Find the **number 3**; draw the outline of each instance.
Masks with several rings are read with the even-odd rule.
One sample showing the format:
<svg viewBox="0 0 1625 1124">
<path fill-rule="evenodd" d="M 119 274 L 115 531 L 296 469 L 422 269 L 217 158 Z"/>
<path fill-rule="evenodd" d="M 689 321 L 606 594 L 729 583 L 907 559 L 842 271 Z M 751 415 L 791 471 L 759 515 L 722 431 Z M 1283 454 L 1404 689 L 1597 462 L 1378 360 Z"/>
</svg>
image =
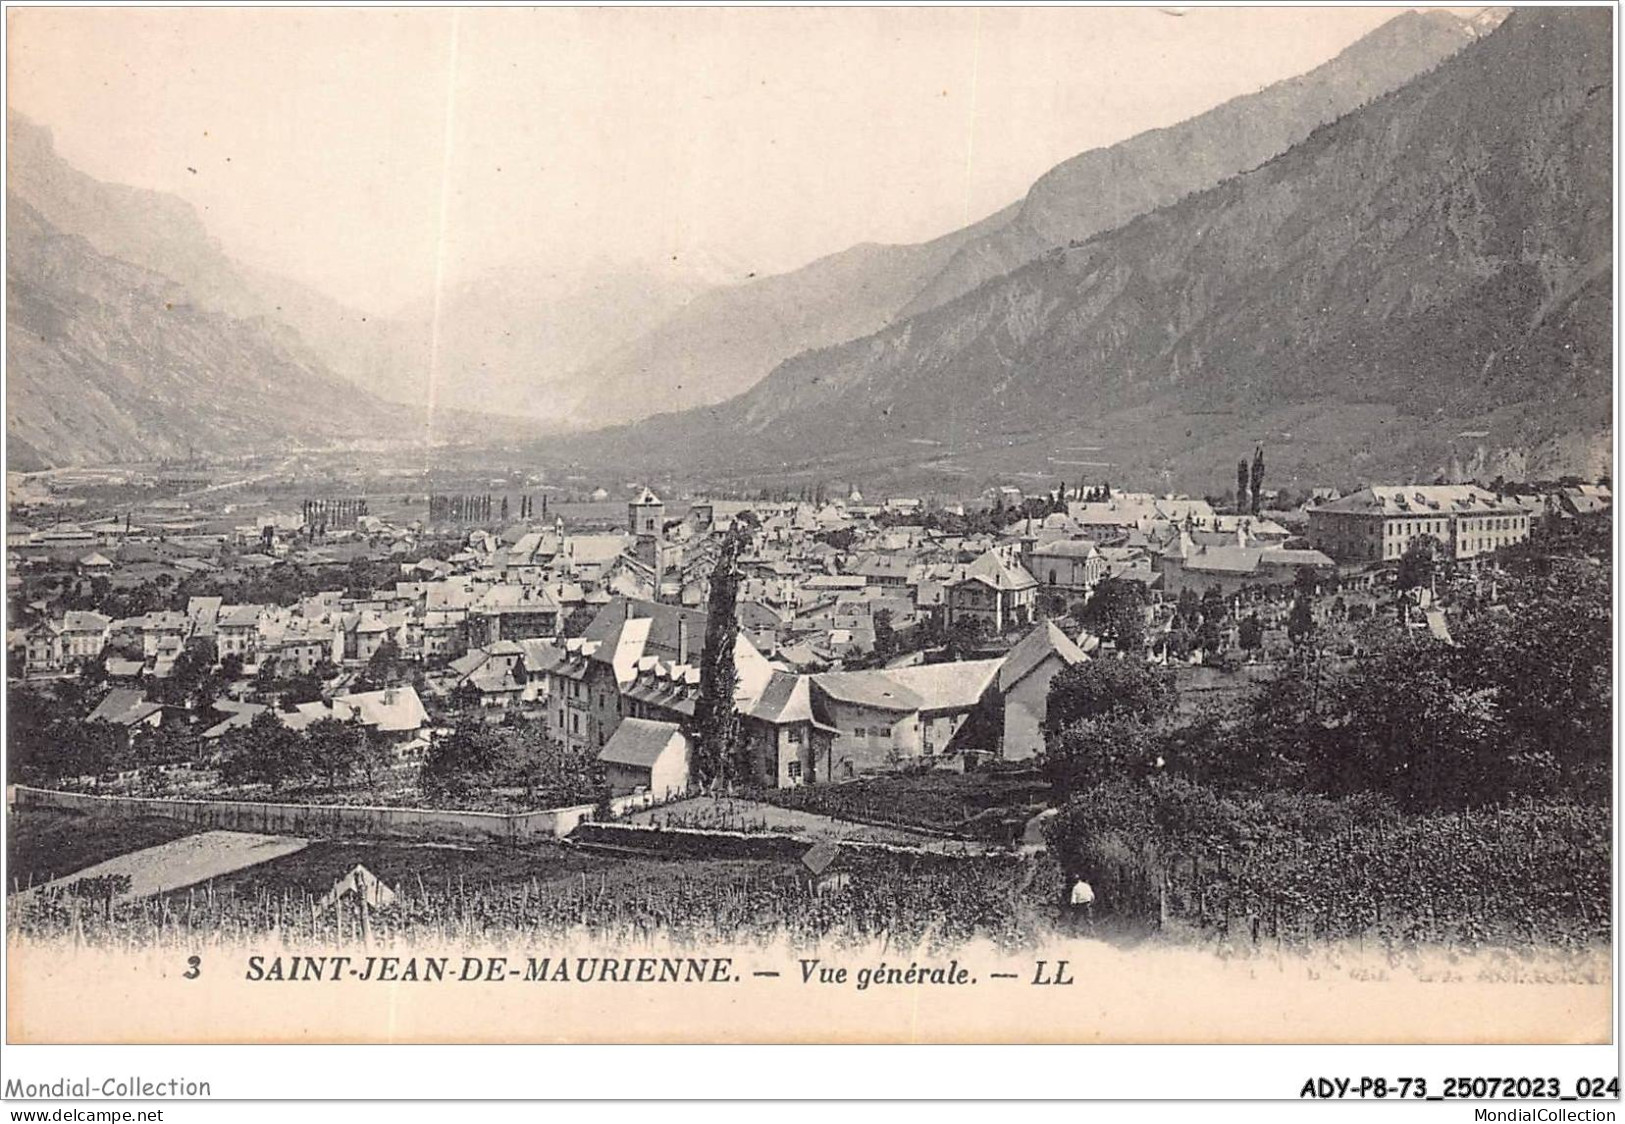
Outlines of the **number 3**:
<svg viewBox="0 0 1625 1124">
<path fill-rule="evenodd" d="M 183 974 L 183 978 L 190 980 L 198 978 L 200 974 L 201 957 L 194 955 L 187 958 L 188 969 Z"/>
</svg>

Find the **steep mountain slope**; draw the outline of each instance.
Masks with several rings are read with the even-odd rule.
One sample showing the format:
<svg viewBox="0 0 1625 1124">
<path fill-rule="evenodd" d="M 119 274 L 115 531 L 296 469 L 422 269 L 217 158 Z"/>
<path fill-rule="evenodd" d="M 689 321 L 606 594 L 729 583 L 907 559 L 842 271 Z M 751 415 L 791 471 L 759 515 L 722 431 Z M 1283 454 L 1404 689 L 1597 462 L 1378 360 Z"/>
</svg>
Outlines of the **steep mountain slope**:
<svg viewBox="0 0 1625 1124">
<path fill-rule="evenodd" d="M 900 313 L 900 320 L 933 308 L 1034 259 L 1052 247 L 1080 241 L 1254 167 L 1306 138 L 1310 132 L 1426 71 L 1495 25 L 1465 20 L 1443 11 L 1401 13 L 1313 71 L 1227 102 L 1180 124 L 1143 133 L 1110 147 L 1088 151 L 1055 167 L 1034 184 L 1011 221 L 986 235 L 968 240 Z"/>
<path fill-rule="evenodd" d="M 311 350 L 311 358 L 385 400 L 421 408 L 429 399 L 433 305 L 429 297 L 388 317 L 360 311 L 300 283 L 235 260 L 211 235 L 191 205 L 173 195 L 97 180 L 60 158 L 48 130 L 8 109 L 8 189 L 59 231 L 83 237 L 98 253 L 155 271 L 182 286 L 195 305 L 235 317 L 261 317 L 295 330 Z M 559 420 L 573 391 L 559 382 L 651 329 L 715 284 L 715 277 L 693 270 L 592 266 L 563 273 L 541 260 L 491 272 L 448 290 L 442 302 L 436 402 L 491 412 Z"/>
<path fill-rule="evenodd" d="M 98 180 L 63 160 L 55 151 L 51 132 L 8 108 L 7 117 L 7 193 L 26 202 L 50 226 L 63 233 L 81 236 L 99 253 L 159 273 L 184 288 L 200 304 L 235 316 L 256 315 L 267 311 L 264 300 L 248 284 L 241 271 L 206 229 L 192 206 L 177 196 Z"/>
<path fill-rule="evenodd" d="M 573 379 L 582 391 L 571 412 L 581 422 L 604 424 L 721 401 L 754 385 L 780 362 L 805 351 L 856 339 L 924 311 L 1029 262 L 1050 248 L 1115 226 L 1249 168 L 1283 151 L 1323 124 L 1426 70 L 1474 39 L 1480 29 L 1446 12 L 1400 14 L 1315 71 L 1231 101 L 1187 122 L 1072 158 L 1038 180 L 1025 199 L 976 224 L 919 246 L 857 246 L 793 272 L 703 296 L 648 334 Z"/>
<path fill-rule="evenodd" d="M 401 424 L 375 401 L 326 371 L 304 351 L 293 332 L 261 318 L 238 318 L 195 302 L 186 288 L 154 271 L 100 254 L 83 238 L 61 232 L 22 197 L 8 195 L 6 409 L 11 467 L 33 467 L 190 454 L 234 454 L 380 436 L 379 428 Z"/>
<path fill-rule="evenodd" d="M 709 277 L 667 269 L 600 265 L 561 274 L 539 260 L 488 271 L 448 288 L 441 301 L 439 352 L 434 400 L 539 421 L 544 427 L 567 424 L 581 382 L 578 372 L 642 335 L 712 287 Z M 427 296 L 387 316 L 366 316 L 286 279 L 245 269 L 254 286 L 274 303 L 275 315 L 294 325 L 333 368 L 384 399 L 414 406 L 428 402 L 435 303 Z"/>
<path fill-rule="evenodd" d="M 1320 479 L 1383 474 L 1432 475 L 1451 453 L 1538 470 L 1597 463 L 1611 422 L 1611 31 L 1607 9 L 1520 9 L 1490 34 L 1424 76 L 1328 127 L 1258 169 L 1071 248 L 1061 249 L 938 308 L 863 339 L 788 361 L 752 391 L 715 408 L 646 422 L 565 446 L 570 455 L 737 471 L 929 460 L 946 476 L 1022 466 L 1036 473 L 1158 475 L 1189 487 L 1225 487 L 1235 449 L 1268 438 L 1275 480 L 1302 471 Z"/>
<path fill-rule="evenodd" d="M 786 274 L 767 277 L 701 295 L 654 329 L 579 374 L 574 381 L 580 392 L 571 412 L 580 421 L 601 424 L 718 402 L 751 387 L 782 361 L 801 352 L 864 336 L 886 325 L 930 277 L 940 270 L 963 243 L 995 230 L 1015 214 L 1011 207 L 977 224 L 926 243 L 911 245 L 858 245 Z"/>
</svg>

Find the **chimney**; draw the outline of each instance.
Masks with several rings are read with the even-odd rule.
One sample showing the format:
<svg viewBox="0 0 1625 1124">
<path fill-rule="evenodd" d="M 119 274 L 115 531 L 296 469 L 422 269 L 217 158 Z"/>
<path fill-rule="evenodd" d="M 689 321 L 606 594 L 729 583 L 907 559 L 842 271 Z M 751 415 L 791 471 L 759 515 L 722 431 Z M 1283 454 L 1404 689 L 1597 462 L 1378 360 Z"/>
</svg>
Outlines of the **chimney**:
<svg viewBox="0 0 1625 1124">
<path fill-rule="evenodd" d="M 677 623 L 677 663 L 682 664 L 688 664 L 688 622 L 686 616 L 679 611 Z"/>
</svg>

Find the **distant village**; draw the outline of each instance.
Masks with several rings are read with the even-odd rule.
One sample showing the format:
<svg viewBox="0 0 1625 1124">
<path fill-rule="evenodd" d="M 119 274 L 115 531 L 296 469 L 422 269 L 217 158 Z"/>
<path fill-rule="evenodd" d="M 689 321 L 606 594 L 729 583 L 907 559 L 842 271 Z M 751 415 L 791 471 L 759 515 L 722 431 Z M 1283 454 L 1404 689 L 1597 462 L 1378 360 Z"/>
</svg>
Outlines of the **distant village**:
<svg viewBox="0 0 1625 1124">
<path fill-rule="evenodd" d="M 719 556 L 737 535 L 733 702 L 753 774 L 737 782 L 774 789 L 841 781 L 924 764 L 965 770 L 989 759 L 1020 761 L 1041 753 L 1048 684 L 1064 668 L 1093 659 L 1126 658 L 1174 667 L 1194 695 L 1244 688 L 1320 623 L 1319 643 L 1351 653 L 1358 640 L 1335 627 L 1397 603 L 1402 623 L 1450 644 L 1448 579 L 1494 602 L 1493 558 L 1543 528 L 1610 510 L 1610 487 L 1576 482 L 1495 490 L 1470 484 L 1372 485 L 1346 495 L 1322 488 L 1291 508 L 1275 506 L 1243 462 L 1233 503 L 1076 484 L 1033 495 L 1002 485 L 969 505 L 891 498 L 691 499 L 676 518 L 652 488 L 631 491 L 620 530 L 574 530 L 524 496 L 514 510 L 487 497 L 431 497 L 423 517 L 401 523 L 370 514 L 365 500 L 305 500 L 294 513 L 265 515 L 227 535 L 197 532 L 176 504 L 165 519 L 9 525 L 6 581 L 15 612 L 7 650 L 14 679 L 38 687 L 75 679 L 105 690 L 83 721 L 106 724 L 127 739 L 178 726 L 210 755 L 237 731 L 271 720 L 298 734 L 329 718 L 364 730 L 399 766 L 424 761 L 455 717 L 494 722 L 521 713 L 569 755 L 596 763 L 611 794 L 668 798 L 692 790 L 691 740 Z M 197 587 L 268 591 L 255 601 L 186 592 Z"/>
</svg>

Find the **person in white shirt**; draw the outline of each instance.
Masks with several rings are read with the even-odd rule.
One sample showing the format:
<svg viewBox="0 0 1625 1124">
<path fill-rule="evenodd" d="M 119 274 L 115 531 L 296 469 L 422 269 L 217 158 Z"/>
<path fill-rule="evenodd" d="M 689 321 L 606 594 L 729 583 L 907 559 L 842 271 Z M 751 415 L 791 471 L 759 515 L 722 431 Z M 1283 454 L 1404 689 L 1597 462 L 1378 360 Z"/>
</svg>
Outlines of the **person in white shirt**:
<svg viewBox="0 0 1625 1124">
<path fill-rule="evenodd" d="M 1074 918 L 1080 917 L 1086 920 L 1092 920 L 1092 911 L 1095 895 L 1090 884 L 1080 878 L 1076 880 L 1071 890 L 1069 899 L 1072 913 Z"/>
</svg>

